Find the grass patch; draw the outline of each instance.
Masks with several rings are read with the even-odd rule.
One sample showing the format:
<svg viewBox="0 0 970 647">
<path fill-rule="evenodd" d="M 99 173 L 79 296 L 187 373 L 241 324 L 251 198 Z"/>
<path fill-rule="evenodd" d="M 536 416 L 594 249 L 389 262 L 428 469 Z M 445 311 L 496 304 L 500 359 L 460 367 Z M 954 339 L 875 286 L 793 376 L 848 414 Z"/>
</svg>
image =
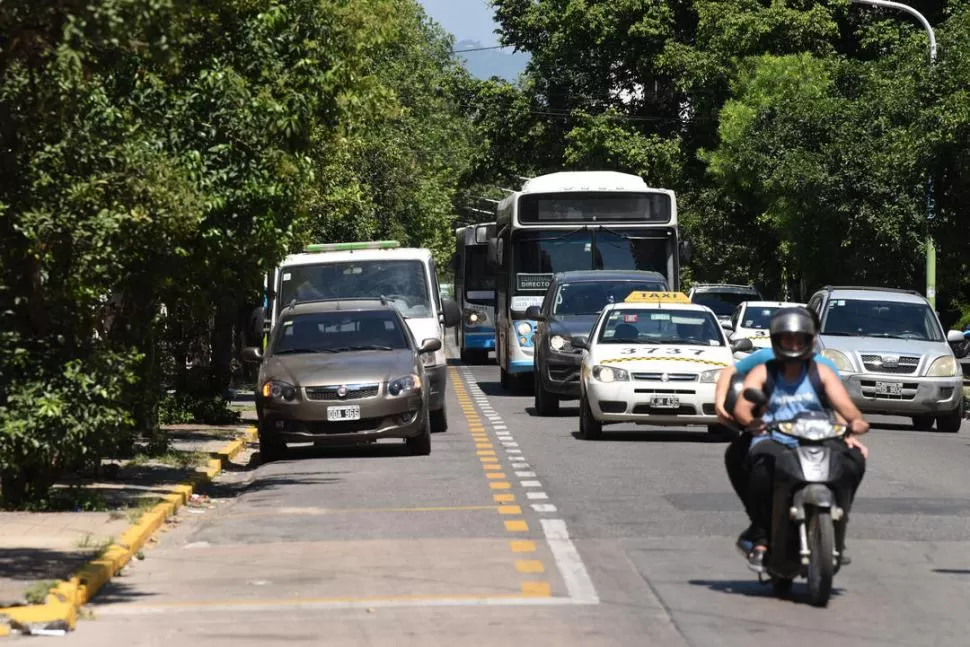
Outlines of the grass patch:
<svg viewBox="0 0 970 647">
<path fill-rule="evenodd" d="M 57 487 L 51 490 L 48 496 L 25 505 L 22 509 L 31 512 L 102 512 L 111 509 L 103 493 L 77 485 L 66 487 Z"/>
<path fill-rule="evenodd" d="M 130 524 L 134 524 L 138 522 L 145 513 L 164 500 L 159 497 L 140 497 L 136 505 L 128 507 L 123 513 Z"/>
<path fill-rule="evenodd" d="M 95 539 L 93 533 L 86 533 L 85 536 L 75 542 L 75 547 L 82 550 L 88 550 L 95 554 L 96 557 L 100 557 L 114 542 L 114 537 L 102 539 Z"/>
<path fill-rule="evenodd" d="M 142 466 L 154 464 L 159 464 L 182 469 L 188 469 L 200 467 L 205 464 L 209 458 L 209 453 L 200 451 L 183 451 L 171 449 L 163 453 L 155 455 L 144 453 L 137 454 L 127 462 L 126 466 Z"/>
<path fill-rule="evenodd" d="M 27 603 L 33 605 L 44 604 L 48 593 L 58 582 L 55 580 L 44 580 L 33 583 L 24 590 L 24 598 Z"/>
</svg>

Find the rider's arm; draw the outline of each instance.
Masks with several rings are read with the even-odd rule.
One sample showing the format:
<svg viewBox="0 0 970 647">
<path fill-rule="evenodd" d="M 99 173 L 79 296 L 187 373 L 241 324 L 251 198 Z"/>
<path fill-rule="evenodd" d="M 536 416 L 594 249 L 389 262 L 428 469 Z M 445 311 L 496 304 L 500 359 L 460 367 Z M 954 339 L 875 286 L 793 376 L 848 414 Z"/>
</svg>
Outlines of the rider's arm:
<svg viewBox="0 0 970 647">
<path fill-rule="evenodd" d="M 733 412 L 728 412 L 725 408 L 725 402 L 728 390 L 732 377 L 736 374 L 736 370 L 734 366 L 729 366 L 721 370 L 716 386 L 715 395 L 715 409 L 718 417 L 724 424 L 729 424 L 734 423 Z"/>
<path fill-rule="evenodd" d="M 837 413 L 847 422 L 854 433 L 861 434 L 867 432 L 869 426 L 859 409 L 855 405 L 838 375 L 826 366 L 819 363 L 818 372 L 830 403 Z"/>
<path fill-rule="evenodd" d="M 735 410 L 735 417 L 740 424 L 747 427 L 754 421 L 754 404 L 742 396 L 738 400 Z M 762 364 L 751 370 L 746 376 L 743 387 L 744 389 L 753 388 L 762 390 L 766 381 L 767 373 L 766 367 Z"/>
</svg>

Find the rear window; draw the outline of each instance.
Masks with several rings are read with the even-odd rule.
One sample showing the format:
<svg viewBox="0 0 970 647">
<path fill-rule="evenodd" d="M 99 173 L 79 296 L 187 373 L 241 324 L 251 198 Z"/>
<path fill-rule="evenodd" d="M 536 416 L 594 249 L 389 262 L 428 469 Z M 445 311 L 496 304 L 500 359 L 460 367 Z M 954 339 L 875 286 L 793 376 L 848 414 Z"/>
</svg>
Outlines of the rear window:
<svg viewBox="0 0 970 647">
<path fill-rule="evenodd" d="M 663 292 L 668 290 L 665 283 L 661 281 L 602 281 L 588 282 L 565 283 L 558 288 L 552 308 L 552 314 L 559 316 L 566 315 L 595 315 L 602 311 L 605 306 L 612 303 L 622 303 L 632 292 L 651 291 Z"/>
<path fill-rule="evenodd" d="M 703 292 L 695 292 L 691 300 L 694 303 L 708 307 L 712 310 L 719 316 L 731 316 L 738 305 L 745 301 L 756 300 L 761 298 L 759 294 L 750 292 L 733 292 L 705 291 Z"/>
</svg>

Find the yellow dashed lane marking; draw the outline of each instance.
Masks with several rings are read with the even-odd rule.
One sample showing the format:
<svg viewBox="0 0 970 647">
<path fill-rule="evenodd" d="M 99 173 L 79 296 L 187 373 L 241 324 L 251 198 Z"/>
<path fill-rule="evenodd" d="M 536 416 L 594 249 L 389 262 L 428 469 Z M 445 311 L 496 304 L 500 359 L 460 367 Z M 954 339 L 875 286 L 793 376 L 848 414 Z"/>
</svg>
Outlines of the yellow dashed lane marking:
<svg viewBox="0 0 970 647">
<path fill-rule="evenodd" d="M 531 553 L 536 551 L 536 543 L 530 540 L 514 540 L 510 542 L 510 547 L 513 553 Z"/>
<path fill-rule="evenodd" d="M 509 520 L 504 522 L 506 530 L 510 532 L 526 532 L 529 530 L 527 522 L 523 520 Z"/>
<path fill-rule="evenodd" d="M 499 472 L 489 472 L 485 474 L 487 479 L 492 480 L 497 480 L 506 479 L 506 474 Z"/>
<path fill-rule="evenodd" d="M 513 502 L 516 500 L 514 495 L 509 493 L 502 493 L 493 495 L 493 500 L 499 503 L 508 503 Z"/>
<path fill-rule="evenodd" d="M 551 597 L 551 588 L 549 584 L 545 582 L 522 582 L 522 591 L 524 595 L 538 597 Z"/>
<path fill-rule="evenodd" d="M 541 561 L 537 560 L 516 560 L 515 565 L 515 569 L 520 573 L 543 573 L 545 570 Z"/>
<path fill-rule="evenodd" d="M 511 489 L 510 483 L 506 482 L 490 482 L 489 487 L 494 490 L 498 490 Z"/>
<path fill-rule="evenodd" d="M 496 454 L 494 450 L 479 450 L 475 453 L 479 456 L 495 456 Z"/>
<path fill-rule="evenodd" d="M 509 514 L 521 514 L 521 507 L 517 505 L 502 505 L 498 507 L 499 513 L 504 515 Z"/>
<path fill-rule="evenodd" d="M 504 469 L 497 463 L 487 463 L 482 466 L 484 470 L 492 471 Z"/>
</svg>

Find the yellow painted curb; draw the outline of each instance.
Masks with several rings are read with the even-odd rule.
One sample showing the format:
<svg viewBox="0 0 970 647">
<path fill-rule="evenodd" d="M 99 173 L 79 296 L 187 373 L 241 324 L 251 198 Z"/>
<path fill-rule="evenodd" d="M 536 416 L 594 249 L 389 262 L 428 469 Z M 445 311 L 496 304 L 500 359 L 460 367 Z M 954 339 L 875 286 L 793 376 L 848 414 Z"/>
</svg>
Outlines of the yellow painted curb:
<svg viewBox="0 0 970 647">
<path fill-rule="evenodd" d="M 99 556 L 82 567 L 68 581 L 61 581 L 51 588 L 43 605 L 32 605 L 0 609 L 0 638 L 15 631 L 26 634 L 38 631 L 71 631 L 76 625 L 78 609 L 92 599 L 99 589 L 124 567 L 165 521 L 189 500 L 195 489 L 209 481 L 250 442 L 257 438 L 257 429 L 251 426 L 243 435 L 212 454 L 204 470 L 192 475 L 188 482 L 176 486 L 154 507 L 146 513 Z"/>
</svg>

